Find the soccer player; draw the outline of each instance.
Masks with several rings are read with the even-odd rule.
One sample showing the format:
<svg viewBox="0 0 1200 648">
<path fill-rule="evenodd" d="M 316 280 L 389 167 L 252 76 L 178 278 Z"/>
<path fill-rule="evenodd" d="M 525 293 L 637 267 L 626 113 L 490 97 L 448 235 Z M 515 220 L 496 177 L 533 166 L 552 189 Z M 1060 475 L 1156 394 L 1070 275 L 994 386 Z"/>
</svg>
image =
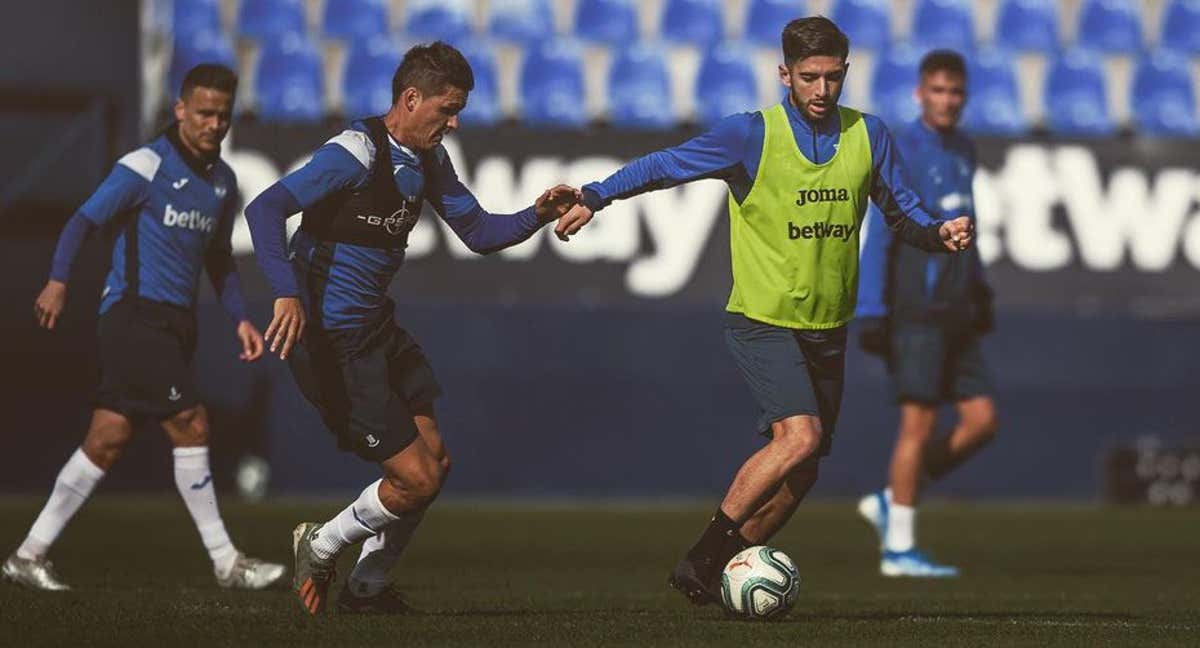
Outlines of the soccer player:
<svg viewBox="0 0 1200 648">
<path fill-rule="evenodd" d="M 69 590 L 45 557 L 53 543 L 130 441 L 136 421 L 158 420 L 173 444 L 175 482 L 212 560 L 218 585 L 225 588 L 262 589 L 283 578 L 285 566 L 252 559 L 239 552 L 229 537 L 218 510 L 208 457 L 209 425 L 204 407 L 199 402 L 190 370 L 197 335 L 194 308 L 201 268 L 206 270 L 224 308 L 235 324 L 243 361 L 254 361 L 263 354 L 263 337 L 246 316 L 229 240 L 239 202 L 235 174 L 220 158 L 220 145 L 228 130 L 237 86 L 236 74 L 220 65 L 202 64 L 187 72 L 174 111 L 176 122 L 148 144 L 123 156 L 103 183 L 66 224 L 54 254 L 49 280 L 33 307 L 40 326 L 52 331 L 64 307 L 71 266 L 82 243 L 95 229 L 106 226 L 117 233 L 100 307 L 99 334 L 101 377 L 91 423 L 83 443 L 60 471 L 49 499 L 21 545 L 3 564 L 4 578 L 42 590 Z"/>
<path fill-rule="evenodd" d="M 859 228 L 870 198 L 883 205 L 887 224 L 900 239 L 931 252 L 957 251 L 970 245 L 971 232 L 969 219 L 935 220 L 922 208 L 894 154 L 891 138 L 880 119 L 838 105 L 848 65 L 849 41 L 833 22 L 819 16 L 790 21 L 781 34 L 784 60 L 778 72 L 789 93 L 786 101 L 760 111 L 729 116 L 709 131 L 685 143 L 639 158 L 603 181 L 584 186 L 582 204 L 573 208 L 555 227 L 560 239 L 575 234 L 597 211 L 614 200 L 703 178 L 721 178 L 729 187 L 733 288 L 726 310 L 725 340 L 762 410 L 756 429 L 770 440 L 743 464 L 705 532 L 670 574 L 669 583 L 698 605 L 717 600 L 715 590 L 723 566 L 740 548 L 764 543 L 785 524 L 817 478 L 819 459 L 829 453 L 842 394 L 847 321 L 852 320 L 858 281 Z"/>
<path fill-rule="evenodd" d="M 885 357 L 900 410 L 899 432 L 891 460 L 889 486 L 861 499 L 858 510 L 877 530 L 882 548 L 881 573 L 886 576 L 954 577 L 958 569 L 936 563 L 915 547 L 916 507 L 924 479 L 937 481 L 993 439 L 997 425 L 991 376 L 981 351 L 980 340 L 993 326 L 991 296 L 976 248 L 950 258 L 896 244 L 877 209 L 871 211 L 862 261 L 863 282 L 856 313 L 863 323 L 859 341 L 864 350 Z M 960 54 L 938 49 L 925 56 L 920 65 L 916 95 L 921 105 L 921 118 L 899 132 L 895 141 L 902 156 L 919 180 L 915 188 L 923 203 L 932 207 L 935 215 L 966 214 L 974 221 L 972 182 L 977 162 L 973 144 L 957 127 L 966 101 L 967 69 Z M 959 425 L 949 436 L 934 438 L 938 407 L 953 402 L 959 413 Z"/>
<path fill-rule="evenodd" d="M 339 447 L 380 466 L 384 477 L 368 485 L 356 500 L 326 523 L 301 523 L 292 534 L 295 559 L 294 588 L 302 608 L 313 616 L 323 611 L 339 553 L 362 541 L 361 556 L 338 597 L 340 613 L 404 613 L 408 608 L 387 577 L 441 487 L 451 464 L 437 426 L 433 403 L 441 391 L 425 356 L 413 338 L 396 324 L 386 289 L 404 261 L 407 237 L 426 201 L 471 250 L 483 255 L 522 242 L 577 201 L 578 192 L 562 185 L 545 192 L 531 207 L 511 215 L 489 214 L 459 181 L 441 140 L 455 128 L 475 82 L 471 68 L 459 51 L 442 41 L 409 49 L 393 77 L 393 104 L 385 115 L 358 121 L 318 149 L 309 163 L 268 188 L 246 208 L 257 256 L 275 294 L 274 316 L 265 333 L 272 352 L 287 360 L 302 392 L 315 405 L 328 429 L 336 435 Z M 291 243 L 290 258 L 285 252 L 285 219 L 303 209 L 304 217 Z"/>
</svg>

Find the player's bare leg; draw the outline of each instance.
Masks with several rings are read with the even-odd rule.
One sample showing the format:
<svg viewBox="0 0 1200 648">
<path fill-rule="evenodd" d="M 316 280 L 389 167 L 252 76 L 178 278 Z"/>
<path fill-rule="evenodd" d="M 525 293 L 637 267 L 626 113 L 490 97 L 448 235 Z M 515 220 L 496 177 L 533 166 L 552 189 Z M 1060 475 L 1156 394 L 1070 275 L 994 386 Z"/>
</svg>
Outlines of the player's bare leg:
<svg viewBox="0 0 1200 648">
<path fill-rule="evenodd" d="M 337 606 L 340 613 L 368 614 L 400 614 L 412 611 L 396 589 L 389 584 L 389 574 L 397 563 L 423 518 L 427 506 L 402 515 L 379 533 L 365 540 L 359 558 L 340 595 Z M 439 432 L 433 409 L 430 405 L 426 410 L 417 413 L 414 418 L 420 437 L 442 469 L 441 480 L 443 484 L 450 467 L 450 460 Z"/>
<path fill-rule="evenodd" d="M 6 580 L 37 589 L 53 591 L 70 589 L 57 575 L 46 555 L 64 528 L 91 494 L 104 475 L 119 459 L 133 434 L 132 426 L 128 418 L 116 412 L 99 408 L 94 413 L 83 443 L 75 452 L 58 474 L 51 495 L 20 547 L 4 562 L 3 575 Z"/>
<path fill-rule="evenodd" d="M 819 450 L 822 436 L 820 418 L 809 415 L 797 415 L 772 423 L 772 439 L 746 461 L 736 475 L 720 507 L 698 541 L 674 569 L 668 581 L 672 587 L 684 593 L 693 603 L 701 605 L 717 600 L 713 590 L 716 580 L 725 564 L 737 551 L 749 544 L 739 531 L 747 520 L 776 496 L 785 480 Z M 780 517 L 782 510 L 774 514 Z"/>
<path fill-rule="evenodd" d="M 759 545 L 766 544 L 790 519 L 798 507 L 817 480 L 819 472 L 819 457 L 811 456 L 786 478 L 773 497 L 757 510 L 741 527 L 741 536 L 751 545 Z"/>
<path fill-rule="evenodd" d="M 345 548 L 376 536 L 396 523 L 413 529 L 440 491 L 449 468 L 449 461 L 441 444 L 440 435 L 434 434 L 429 443 L 419 432 L 417 438 L 405 448 L 380 464 L 384 471 L 383 478 L 367 486 L 357 500 L 325 524 L 305 523 L 298 526 L 293 533 L 296 566 L 294 588 L 302 608 L 312 615 L 321 613 L 327 603 L 328 588 L 335 576 L 334 564 L 338 556 Z M 436 423 L 426 429 L 436 432 Z"/>
<path fill-rule="evenodd" d="M 937 409 L 929 405 L 907 402 L 900 405 L 900 424 L 898 437 L 892 455 L 889 480 L 892 502 L 896 505 L 911 507 L 915 506 L 918 499 L 926 449 L 932 439 L 937 417 Z"/>
<path fill-rule="evenodd" d="M 177 488 L 198 529 L 203 543 L 214 565 L 214 573 L 219 585 L 226 588 L 261 589 L 278 582 L 284 575 L 285 567 L 280 564 L 264 562 L 241 554 L 231 541 L 219 512 L 209 461 L 209 428 L 206 410 L 201 406 L 196 406 L 162 421 L 162 426 L 174 446 L 174 474 Z"/>
<path fill-rule="evenodd" d="M 952 471 L 988 444 L 994 439 L 998 426 L 996 411 L 993 399 L 986 396 L 981 396 L 958 401 L 959 424 L 951 434 L 946 437 L 933 440 L 927 448 L 924 459 L 925 463 L 924 471 L 927 476 L 934 480 L 940 479 Z"/>
</svg>

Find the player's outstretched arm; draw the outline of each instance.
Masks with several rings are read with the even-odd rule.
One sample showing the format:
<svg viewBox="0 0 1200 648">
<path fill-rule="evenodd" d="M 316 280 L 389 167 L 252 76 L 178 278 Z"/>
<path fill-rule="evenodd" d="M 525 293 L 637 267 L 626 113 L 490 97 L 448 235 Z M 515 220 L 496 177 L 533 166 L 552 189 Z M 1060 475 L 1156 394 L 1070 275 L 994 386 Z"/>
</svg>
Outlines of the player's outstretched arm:
<svg viewBox="0 0 1200 648">
<path fill-rule="evenodd" d="M 281 181 L 274 184 L 253 200 L 246 208 L 245 213 L 255 250 L 255 256 L 269 283 L 275 296 L 273 317 L 264 334 L 264 340 L 270 344 L 270 353 L 279 353 L 280 359 L 286 359 L 291 350 L 303 335 L 306 319 L 302 303 L 299 298 L 299 288 L 286 253 L 286 221 L 289 216 L 301 211 L 301 205 Z"/>
<path fill-rule="evenodd" d="M 74 260 L 80 248 L 91 232 L 94 226 L 78 212 L 68 222 L 60 235 L 53 258 L 49 279 L 35 301 L 34 314 L 39 326 L 48 330 L 53 330 L 65 306 L 67 291 L 67 283 Z"/>
</svg>

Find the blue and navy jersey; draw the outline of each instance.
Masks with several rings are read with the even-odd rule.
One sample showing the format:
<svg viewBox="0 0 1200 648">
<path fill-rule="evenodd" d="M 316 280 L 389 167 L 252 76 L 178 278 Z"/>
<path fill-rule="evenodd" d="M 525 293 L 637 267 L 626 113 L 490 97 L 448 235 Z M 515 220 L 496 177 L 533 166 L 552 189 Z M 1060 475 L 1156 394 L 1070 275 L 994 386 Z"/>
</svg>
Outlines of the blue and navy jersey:
<svg viewBox="0 0 1200 648">
<path fill-rule="evenodd" d="M 860 268 L 860 286 L 857 313 L 859 317 L 890 317 L 898 320 L 953 324 L 971 316 L 973 289 L 983 283 L 982 267 L 977 246 L 955 255 L 933 254 L 908 246 L 898 245 L 889 229 L 884 226 L 881 211 L 874 204 L 869 212 Z M 967 216 L 974 220 L 975 215 L 972 185 L 977 164 L 974 144 L 958 130 L 941 134 L 918 120 L 896 133 L 896 142 L 901 156 L 916 181 L 915 188 L 921 200 L 936 218 L 947 219 Z"/>
<path fill-rule="evenodd" d="M 312 291 L 314 277 L 319 279 L 318 294 L 308 294 L 320 302 L 307 304 L 310 309 L 319 309 L 321 326 L 327 329 L 348 328 L 372 324 L 392 305 L 387 296 L 388 286 L 405 259 L 405 248 L 386 249 L 320 240 L 302 229 L 293 236 L 290 250 Z M 525 240 L 541 226 L 532 207 L 512 215 L 489 214 L 459 179 L 444 147 L 440 144 L 423 156 L 389 137 L 391 162 L 395 183 L 402 196 L 411 201 L 425 200 L 473 252 L 486 253 Z M 279 183 L 293 196 L 301 209 L 307 209 L 333 193 L 362 188 L 370 181 L 376 150 L 363 122 L 359 121 L 321 146 L 306 165 L 283 178 Z M 270 259 L 259 249 L 260 260 L 278 297 L 298 295 L 288 277 L 277 276 Z M 257 221 L 251 220 L 252 232 L 261 231 Z"/>
<path fill-rule="evenodd" d="M 615 200 L 704 178 L 718 178 L 726 182 L 735 200 L 740 203 L 749 193 L 757 174 L 763 148 L 765 126 L 762 113 L 758 111 L 731 115 L 721 120 L 710 130 L 677 146 L 661 150 L 634 160 L 605 180 L 585 185 L 585 201 L 591 209 L 601 208 Z M 933 221 L 922 205 L 894 151 L 891 135 L 882 121 L 873 115 L 863 113 L 863 118 L 868 134 L 872 158 L 871 196 L 873 201 L 885 206 L 890 225 L 897 226 L 906 218 L 921 226 L 930 225 Z M 817 123 L 810 123 L 790 101 L 783 101 L 799 151 L 812 163 L 822 164 L 832 159 L 840 143 L 840 116 L 838 110 Z"/>
<path fill-rule="evenodd" d="M 228 165 L 218 159 L 204 168 L 197 162 L 189 163 L 168 134 L 164 134 L 120 158 L 111 173 L 77 213 L 94 225 L 115 227 L 117 233 L 99 310 L 102 314 L 118 301 L 131 295 L 188 308 L 194 307 L 201 269 L 214 258 L 232 268 L 230 238 L 238 204 L 236 177 Z"/>
</svg>

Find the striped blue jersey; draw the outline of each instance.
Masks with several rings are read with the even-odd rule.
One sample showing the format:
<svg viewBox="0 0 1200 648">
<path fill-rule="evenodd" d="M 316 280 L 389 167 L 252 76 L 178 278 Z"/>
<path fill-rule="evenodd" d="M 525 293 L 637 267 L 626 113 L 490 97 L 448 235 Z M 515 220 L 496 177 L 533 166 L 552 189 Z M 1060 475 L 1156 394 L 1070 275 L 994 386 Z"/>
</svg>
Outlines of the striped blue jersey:
<svg viewBox="0 0 1200 648">
<path fill-rule="evenodd" d="M 199 275 L 207 260 L 214 256 L 230 257 L 230 239 L 238 205 L 236 178 L 231 168 L 221 160 L 206 165 L 194 160 L 190 163 L 166 133 L 122 157 L 94 194 L 81 206 L 78 213 L 94 225 L 115 227 L 117 233 L 99 310 L 102 314 L 118 301 L 136 291 L 136 296 L 192 309 L 196 300 Z"/>
</svg>

